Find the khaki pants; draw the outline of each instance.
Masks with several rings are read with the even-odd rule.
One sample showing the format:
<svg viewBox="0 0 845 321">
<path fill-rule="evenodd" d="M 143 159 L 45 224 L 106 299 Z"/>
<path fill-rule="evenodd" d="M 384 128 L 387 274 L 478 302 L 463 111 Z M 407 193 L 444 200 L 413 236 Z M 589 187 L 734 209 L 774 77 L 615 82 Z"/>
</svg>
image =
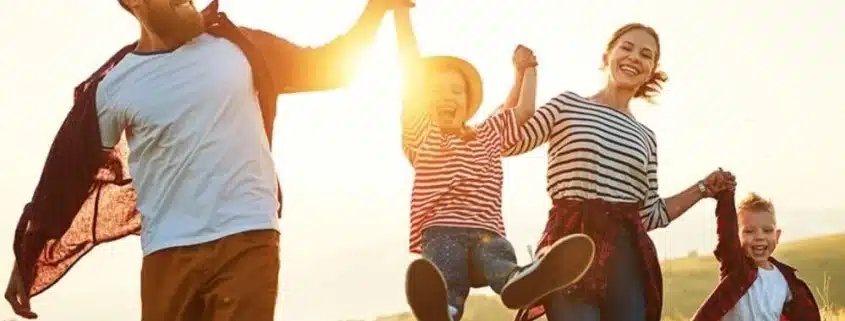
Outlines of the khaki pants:
<svg viewBox="0 0 845 321">
<path fill-rule="evenodd" d="M 279 234 L 274 229 L 240 233 L 207 243 L 161 250 L 145 257 L 142 264 L 141 281 L 142 321 L 273 321 L 277 296 L 280 261 Z"/>
</svg>

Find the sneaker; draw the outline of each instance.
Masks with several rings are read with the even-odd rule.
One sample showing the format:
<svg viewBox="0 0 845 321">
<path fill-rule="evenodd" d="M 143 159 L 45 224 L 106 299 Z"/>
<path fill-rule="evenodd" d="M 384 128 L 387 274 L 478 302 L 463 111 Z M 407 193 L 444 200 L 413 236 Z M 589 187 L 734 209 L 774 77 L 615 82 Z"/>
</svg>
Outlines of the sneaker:
<svg viewBox="0 0 845 321">
<path fill-rule="evenodd" d="M 407 270 L 406 277 L 406 284 L 405 288 L 407 300 L 413 314 L 418 321 L 452 321 L 449 310 L 447 286 L 442 274 L 432 262 L 422 257 L 411 262 Z"/>
<path fill-rule="evenodd" d="M 517 270 L 510 278 L 508 282 L 501 291 L 501 298 L 505 306 L 511 309 L 517 309 L 530 307 L 549 294 L 560 290 L 580 280 L 592 264 L 595 250 L 595 245 L 592 239 L 584 234 L 571 234 L 560 239 L 550 246 L 546 252 L 530 264 Z"/>
</svg>

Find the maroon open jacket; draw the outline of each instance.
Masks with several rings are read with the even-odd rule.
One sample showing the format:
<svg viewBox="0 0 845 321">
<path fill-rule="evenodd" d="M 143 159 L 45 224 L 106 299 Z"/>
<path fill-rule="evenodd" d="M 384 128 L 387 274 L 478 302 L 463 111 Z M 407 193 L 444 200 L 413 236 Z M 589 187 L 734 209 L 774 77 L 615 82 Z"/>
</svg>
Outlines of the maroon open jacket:
<svg viewBox="0 0 845 321">
<path fill-rule="evenodd" d="M 125 141 L 120 141 L 107 158 L 103 156 L 95 101 L 97 85 L 121 59 L 136 47 L 134 43 L 122 48 L 93 74 L 75 88 L 73 106 L 61 126 L 52 144 L 38 184 L 30 202 L 26 204 L 16 230 L 14 241 L 16 267 L 31 295 L 35 296 L 55 284 L 76 262 L 96 245 L 140 233 L 141 217 L 136 208 L 136 197 L 127 168 L 128 147 Z M 209 34 L 230 40 L 243 51 L 250 64 L 268 138 L 272 138 L 273 124 L 276 112 L 276 99 L 279 94 L 339 88 L 350 81 L 349 56 L 360 53 L 366 44 L 370 42 L 385 10 L 370 5 L 352 30 L 328 44 L 317 48 L 303 48 L 266 32 L 236 26 L 217 10 L 217 0 L 214 0 L 203 12 Z"/>
<path fill-rule="evenodd" d="M 746 254 L 741 245 L 738 233 L 738 222 L 733 192 L 726 192 L 718 195 L 718 204 L 716 209 L 718 242 L 714 253 L 720 264 L 720 283 L 696 313 L 691 321 L 719 321 L 731 310 L 752 285 L 756 279 L 758 271 L 757 266 Z M 781 321 L 820 321 L 821 319 L 818 306 L 807 284 L 797 277 L 795 269 L 770 257 L 770 260 L 784 276 L 787 282 L 793 298 L 784 305 Z"/>
</svg>

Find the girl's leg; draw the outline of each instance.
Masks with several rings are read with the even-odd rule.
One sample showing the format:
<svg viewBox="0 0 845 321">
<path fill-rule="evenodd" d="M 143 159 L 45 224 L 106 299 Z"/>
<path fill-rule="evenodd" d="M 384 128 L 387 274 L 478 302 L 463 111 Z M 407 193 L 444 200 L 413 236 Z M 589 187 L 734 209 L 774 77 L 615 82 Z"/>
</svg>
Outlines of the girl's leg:
<svg viewBox="0 0 845 321">
<path fill-rule="evenodd" d="M 468 271 L 468 257 L 467 242 L 469 230 L 464 228 L 446 227 L 432 227 L 424 230 L 422 243 L 423 257 L 431 261 L 440 271 L 447 285 L 448 304 L 452 320 L 457 321 L 461 318 L 464 308 L 464 304 L 470 289 L 470 283 Z"/>
<path fill-rule="evenodd" d="M 602 309 L 602 313 L 607 315 L 609 321 L 645 321 L 646 311 L 644 293 L 644 280 L 641 271 L 641 255 L 635 245 L 631 233 L 623 227 L 617 241 L 615 257 L 611 274 L 608 280 L 607 299 Z"/>
<path fill-rule="evenodd" d="M 517 259 L 512 245 L 507 239 L 486 230 L 477 230 L 470 240 L 475 244 L 471 245 L 473 249 L 472 254 L 473 266 L 480 269 L 493 291 L 500 293 L 512 274 L 518 269 Z"/>
<path fill-rule="evenodd" d="M 579 301 L 579 300 L 565 296 L 561 294 L 554 294 L 548 298 L 544 306 L 546 311 L 546 317 L 548 321 L 600 321 L 601 314 L 598 306 Z"/>
<path fill-rule="evenodd" d="M 583 234 L 571 234 L 556 241 L 551 245 L 535 260 L 529 264 L 518 268 L 515 273 L 511 274 L 506 283 L 501 289 L 500 295 L 504 305 L 510 309 L 526 308 L 545 297 L 565 288 L 581 279 L 592 263 L 595 247 L 594 243 L 591 238 Z"/>
<path fill-rule="evenodd" d="M 510 308 L 524 308 L 558 290 L 578 280 L 591 263 L 594 246 L 592 241 L 584 235 L 575 235 L 562 239 L 555 243 L 543 257 L 524 267 L 518 267 L 514 250 L 510 242 L 504 238 L 488 231 L 477 231 L 477 237 L 473 240 L 475 244 L 472 258 L 474 265 L 482 268 L 485 276 L 493 290 L 501 295 L 503 303 Z"/>
</svg>

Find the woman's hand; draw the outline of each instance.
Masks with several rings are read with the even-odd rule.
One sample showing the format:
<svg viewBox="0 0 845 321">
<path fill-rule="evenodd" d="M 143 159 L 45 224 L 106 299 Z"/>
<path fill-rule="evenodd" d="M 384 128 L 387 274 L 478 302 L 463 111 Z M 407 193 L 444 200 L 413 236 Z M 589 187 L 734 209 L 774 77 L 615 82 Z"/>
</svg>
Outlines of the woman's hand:
<svg viewBox="0 0 845 321">
<path fill-rule="evenodd" d="M 729 190 L 734 190 L 736 186 L 736 181 L 733 174 L 720 168 L 710 174 L 704 179 L 675 195 L 665 199 L 668 217 L 670 222 L 675 220 L 689 210 L 695 204 L 703 198 L 712 198 L 724 191 Z"/>
<path fill-rule="evenodd" d="M 710 174 L 701 182 L 705 188 L 704 197 L 712 197 L 726 190 L 734 190 L 736 186 L 736 178 L 731 172 L 725 171 L 720 168 Z"/>
</svg>

